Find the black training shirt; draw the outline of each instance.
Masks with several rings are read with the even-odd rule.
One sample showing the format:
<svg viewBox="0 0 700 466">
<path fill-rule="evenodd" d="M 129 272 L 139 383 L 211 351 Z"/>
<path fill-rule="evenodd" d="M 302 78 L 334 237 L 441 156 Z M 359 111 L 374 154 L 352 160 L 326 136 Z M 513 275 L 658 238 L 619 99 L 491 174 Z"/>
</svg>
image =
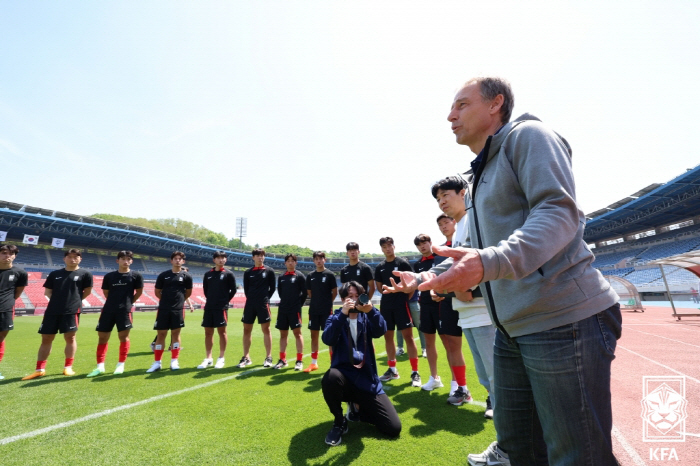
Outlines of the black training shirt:
<svg viewBox="0 0 700 466">
<path fill-rule="evenodd" d="M 286 272 L 278 277 L 278 292 L 280 300 L 279 307 L 279 312 L 292 313 L 299 313 L 307 297 L 307 292 L 306 279 L 303 273 L 295 270 L 294 272 Z"/>
<path fill-rule="evenodd" d="M 203 280 L 203 291 L 206 298 L 205 310 L 211 311 L 214 310 L 223 310 L 228 308 L 229 303 L 234 296 L 237 288 L 236 281 L 233 273 L 227 269 L 220 271 L 213 267 L 211 270 L 205 273 Z"/>
<path fill-rule="evenodd" d="M 413 265 L 413 269 L 415 273 L 419 274 L 422 272 L 429 271 L 432 267 L 435 261 L 435 257 L 432 253 L 430 256 L 424 257 L 420 260 L 416 261 Z M 429 304 L 433 302 L 429 290 L 420 292 L 416 290 L 416 293 L 420 293 L 419 302 L 422 304 Z"/>
<path fill-rule="evenodd" d="M 272 268 L 267 266 L 255 267 L 249 269 L 244 272 L 244 290 L 247 300 L 256 303 L 269 303 L 269 299 L 274 293 L 276 289 L 276 281 L 274 272 Z"/>
<path fill-rule="evenodd" d="M 136 289 L 140 289 L 144 287 L 143 277 L 140 273 L 133 271 L 122 273 L 117 270 L 109 273 L 105 275 L 102 284 L 102 290 L 109 291 L 103 309 L 104 312 L 130 312 L 132 307 L 134 294 Z"/>
<path fill-rule="evenodd" d="M 188 272 L 182 271 L 175 273 L 171 270 L 168 270 L 159 274 L 156 281 L 155 288 L 161 290 L 161 298 L 158 306 L 158 310 L 169 311 L 180 311 L 184 309 L 184 305 L 186 300 L 185 296 L 186 290 L 191 290 L 193 286 L 192 276 Z"/>
<path fill-rule="evenodd" d="M 396 283 L 400 283 L 400 278 L 392 274 L 393 270 L 414 272 L 407 260 L 400 257 L 395 257 L 394 261 L 388 262 L 384 260 L 375 268 L 375 282 L 380 282 L 385 285 L 391 286 L 390 278 L 393 278 Z M 402 293 L 394 293 L 382 294 L 380 304 L 383 309 L 390 307 L 404 307 L 408 301 L 408 294 Z"/>
<path fill-rule="evenodd" d="M 79 269 L 72 271 L 68 271 L 64 268 L 50 273 L 43 286 L 48 289 L 52 289 L 52 294 L 49 303 L 45 312 L 46 315 L 69 315 L 79 313 L 82 307 L 82 294 L 85 288 L 91 288 L 93 285 L 93 279 L 91 273 L 84 269 Z"/>
<path fill-rule="evenodd" d="M 333 305 L 332 294 L 332 290 L 338 287 L 334 274 L 329 269 L 324 269 L 322 272 L 314 271 L 307 276 L 307 288 L 311 293 L 311 298 L 309 310 L 309 314 L 318 314 L 327 315 L 331 313 Z"/>
<path fill-rule="evenodd" d="M 5 270 L 0 270 L 0 312 L 9 312 L 13 310 L 15 302 L 15 289 L 18 287 L 25 287 L 28 282 L 28 274 L 22 269 L 15 266 Z"/>
<path fill-rule="evenodd" d="M 346 283 L 350 281 L 356 281 L 362 285 L 367 293 L 368 291 L 369 281 L 375 280 L 374 279 L 371 268 L 360 260 L 356 265 L 347 265 L 342 268 L 340 276 L 341 283 Z"/>
</svg>

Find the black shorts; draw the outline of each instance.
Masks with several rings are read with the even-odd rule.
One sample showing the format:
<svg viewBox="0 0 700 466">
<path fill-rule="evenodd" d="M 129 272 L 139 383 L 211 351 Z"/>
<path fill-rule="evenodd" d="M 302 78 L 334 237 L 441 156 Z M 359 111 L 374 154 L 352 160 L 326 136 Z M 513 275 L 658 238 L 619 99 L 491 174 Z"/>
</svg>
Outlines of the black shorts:
<svg viewBox="0 0 700 466">
<path fill-rule="evenodd" d="M 395 307 L 380 307 L 380 312 L 387 325 L 387 331 L 394 331 L 395 329 L 402 330 L 414 326 L 407 301 L 404 305 L 399 305 Z"/>
<path fill-rule="evenodd" d="M 80 313 L 64 315 L 44 315 L 43 319 L 38 332 L 40 334 L 52 334 L 54 335 L 60 332 L 61 334 L 71 332 L 77 332 L 79 325 L 79 321 Z"/>
<path fill-rule="evenodd" d="M 302 324 L 301 312 L 294 313 L 278 311 L 277 321 L 275 327 L 276 329 L 283 330 L 301 328 Z"/>
<path fill-rule="evenodd" d="M 241 321 L 245 324 L 254 324 L 257 317 L 257 319 L 259 324 L 271 323 L 271 315 L 269 305 L 270 304 L 266 302 L 254 303 L 247 300 L 244 309 Z"/>
<path fill-rule="evenodd" d="M 226 327 L 228 319 L 227 309 L 217 310 L 206 310 L 205 308 L 201 326 L 211 328 Z"/>
<path fill-rule="evenodd" d="M 327 314 L 313 314 L 309 313 L 309 318 L 308 329 L 315 331 L 324 331 L 326 322 L 331 313 Z"/>
<path fill-rule="evenodd" d="M 12 330 L 14 329 L 13 319 L 14 317 L 14 309 L 10 312 L 0 312 L 0 332 Z"/>
<path fill-rule="evenodd" d="M 131 329 L 133 325 L 132 313 L 129 309 L 129 312 L 121 311 L 113 312 L 115 311 L 101 312 L 96 331 L 101 332 L 111 332 L 116 324 L 118 332 Z"/>
<path fill-rule="evenodd" d="M 185 314 L 184 309 L 180 310 L 158 310 L 153 329 L 156 330 L 169 330 L 181 328 L 185 327 Z"/>
<path fill-rule="evenodd" d="M 429 303 L 420 303 L 421 310 L 419 330 L 426 334 L 434 334 L 439 331 L 439 302 L 432 301 Z"/>
<path fill-rule="evenodd" d="M 447 335 L 461 337 L 462 335 L 462 329 L 458 326 L 459 317 L 459 313 L 453 310 L 451 305 L 445 306 L 439 305 L 439 319 L 438 334 L 443 335 Z M 450 297 L 445 299 L 451 299 Z M 445 301 L 441 301 L 440 304 Z"/>
</svg>

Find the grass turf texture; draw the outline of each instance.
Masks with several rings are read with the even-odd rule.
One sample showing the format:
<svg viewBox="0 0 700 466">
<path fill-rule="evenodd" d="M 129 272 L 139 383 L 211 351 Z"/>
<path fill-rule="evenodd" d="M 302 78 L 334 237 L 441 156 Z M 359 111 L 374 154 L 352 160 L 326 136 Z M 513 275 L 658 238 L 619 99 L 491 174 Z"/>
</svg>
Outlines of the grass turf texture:
<svg viewBox="0 0 700 466">
<path fill-rule="evenodd" d="M 296 352 L 291 331 L 287 351 L 290 366 L 279 371 L 262 367 L 265 355 L 259 324 L 255 326 L 251 355 L 253 365 L 240 369 L 235 366 L 242 354 L 240 310 L 230 310 L 226 369 L 195 369 L 205 356 L 200 310 L 186 315 L 187 325 L 181 332 L 180 371 L 169 371 L 170 353 L 164 353 L 162 371 L 146 375 L 153 360 L 149 345 L 156 333 L 152 329 L 155 312 L 135 312 L 130 353 L 123 376 L 112 375 L 118 356 L 118 339 L 114 330 L 109 347 L 105 375 L 89 379 L 85 377 L 95 366 L 97 314 L 83 314 L 77 335 L 78 349 L 74 365 L 76 377 L 62 376 L 64 339 L 58 334 L 48 361 L 46 377 L 23 382 L 19 379 L 33 371 L 40 339 L 37 333 L 41 317 L 16 317 L 14 330 L 7 335 L 5 358 L 0 364 L 5 380 L 0 381 L 0 440 L 139 401 L 227 378 L 223 381 L 17 441 L 0 446 L 2 465 L 59 464 L 282 464 L 305 465 L 330 464 L 466 464 L 466 454 L 483 451 L 495 438 L 493 423 L 483 417 L 484 407 L 476 405 L 451 406 L 447 404 L 450 374 L 442 345 L 438 342 L 439 370 L 446 387 L 429 392 L 411 387 L 409 357 L 399 356 L 397 366 L 402 378 L 385 384 L 385 389 L 397 409 L 403 425 L 401 436 L 393 441 L 385 438 L 371 425 L 353 422 L 339 447 L 329 447 L 323 442 L 333 423 L 321 392 L 321 378 L 329 366 L 329 352 L 319 354 L 320 370 L 310 373 L 295 372 L 292 367 Z M 469 387 L 475 400 L 484 401 L 487 394 L 477 379 L 468 345 L 463 341 Z M 310 363 L 310 336 L 304 321 L 305 367 Z M 272 329 L 274 363 L 279 357 L 279 330 Z M 430 375 L 426 358 L 419 359 L 424 384 Z M 380 375 L 386 368 L 386 355 L 377 359 Z M 374 340 L 377 353 L 384 353 L 384 339 Z M 214 359 L 218 354 L 218 335 L 214 335 Z"/>
</svg>

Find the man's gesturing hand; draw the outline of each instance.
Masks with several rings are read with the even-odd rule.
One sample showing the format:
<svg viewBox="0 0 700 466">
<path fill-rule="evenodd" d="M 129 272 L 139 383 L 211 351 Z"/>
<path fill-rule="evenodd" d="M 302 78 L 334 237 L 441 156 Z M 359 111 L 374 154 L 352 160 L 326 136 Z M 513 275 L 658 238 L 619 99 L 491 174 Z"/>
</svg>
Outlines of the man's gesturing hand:
<svg viewBox="0 0 700 466">
<path fill-rule="evenodd" d="M 484 274 L 483 265 L 479 254 L 476 249 L 460 248 L 454 248 L 438 246 L 433 246 L 432 251 L 438 255 L 443 256 L 452 257 L 454 261 L 453 265 L 444 273 L 438 276 L 433 275 L 433 277 L 423 281 L 418 288 L 421 291 L 433 289 L 439 292 L 463 291 L 468 290 L 481 282 Z"/>
<path fill-rule="evenodd" d="M 391 286 L 383 285 L 381 292 L 384 294 L 402 292 L 409 294 L 413 292 L 418 287 L 416 276 L 413 272 L 401 271 L 393 271 L 392 274 L 400 278 L 400 282 L 398 283 L 392 278 L 390 278 L 390 282 Z M 423 274 L 427 274 L 428 277 L 433 277 L 434 275 L 424 271 Z"/>
</svg>

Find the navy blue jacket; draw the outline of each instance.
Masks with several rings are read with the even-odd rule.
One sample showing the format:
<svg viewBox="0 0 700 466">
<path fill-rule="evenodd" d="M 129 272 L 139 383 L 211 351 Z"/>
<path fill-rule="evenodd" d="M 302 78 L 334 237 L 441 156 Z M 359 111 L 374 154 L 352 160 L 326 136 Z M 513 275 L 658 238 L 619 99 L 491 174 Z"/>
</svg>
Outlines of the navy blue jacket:
<svg viewBox="0 0 700 466">
<path fill-rule="evenodd" d="M 360 390 L 377 395 L 384 393 L 381 382 L 379 381 L 372 339 L 380 338 L 385 334 L 387 329 L 385 320 L 374 306 L 368 313 L 358 313 L 357 322 L 357 347 L 353 342 L 347 316 L 338 309 L 327 319 L 324 331 L 322 335 L 322 340 L 326 345 L 331 346 L 333 351 L 331 367 L 337 369 Z M 354 366 L 350 346 L 360 352 L 364 354 L 364 366 L 359 369 Z M 365 334 L 367 334 L 367 348 L 365 348 Z"/>
</svg>

